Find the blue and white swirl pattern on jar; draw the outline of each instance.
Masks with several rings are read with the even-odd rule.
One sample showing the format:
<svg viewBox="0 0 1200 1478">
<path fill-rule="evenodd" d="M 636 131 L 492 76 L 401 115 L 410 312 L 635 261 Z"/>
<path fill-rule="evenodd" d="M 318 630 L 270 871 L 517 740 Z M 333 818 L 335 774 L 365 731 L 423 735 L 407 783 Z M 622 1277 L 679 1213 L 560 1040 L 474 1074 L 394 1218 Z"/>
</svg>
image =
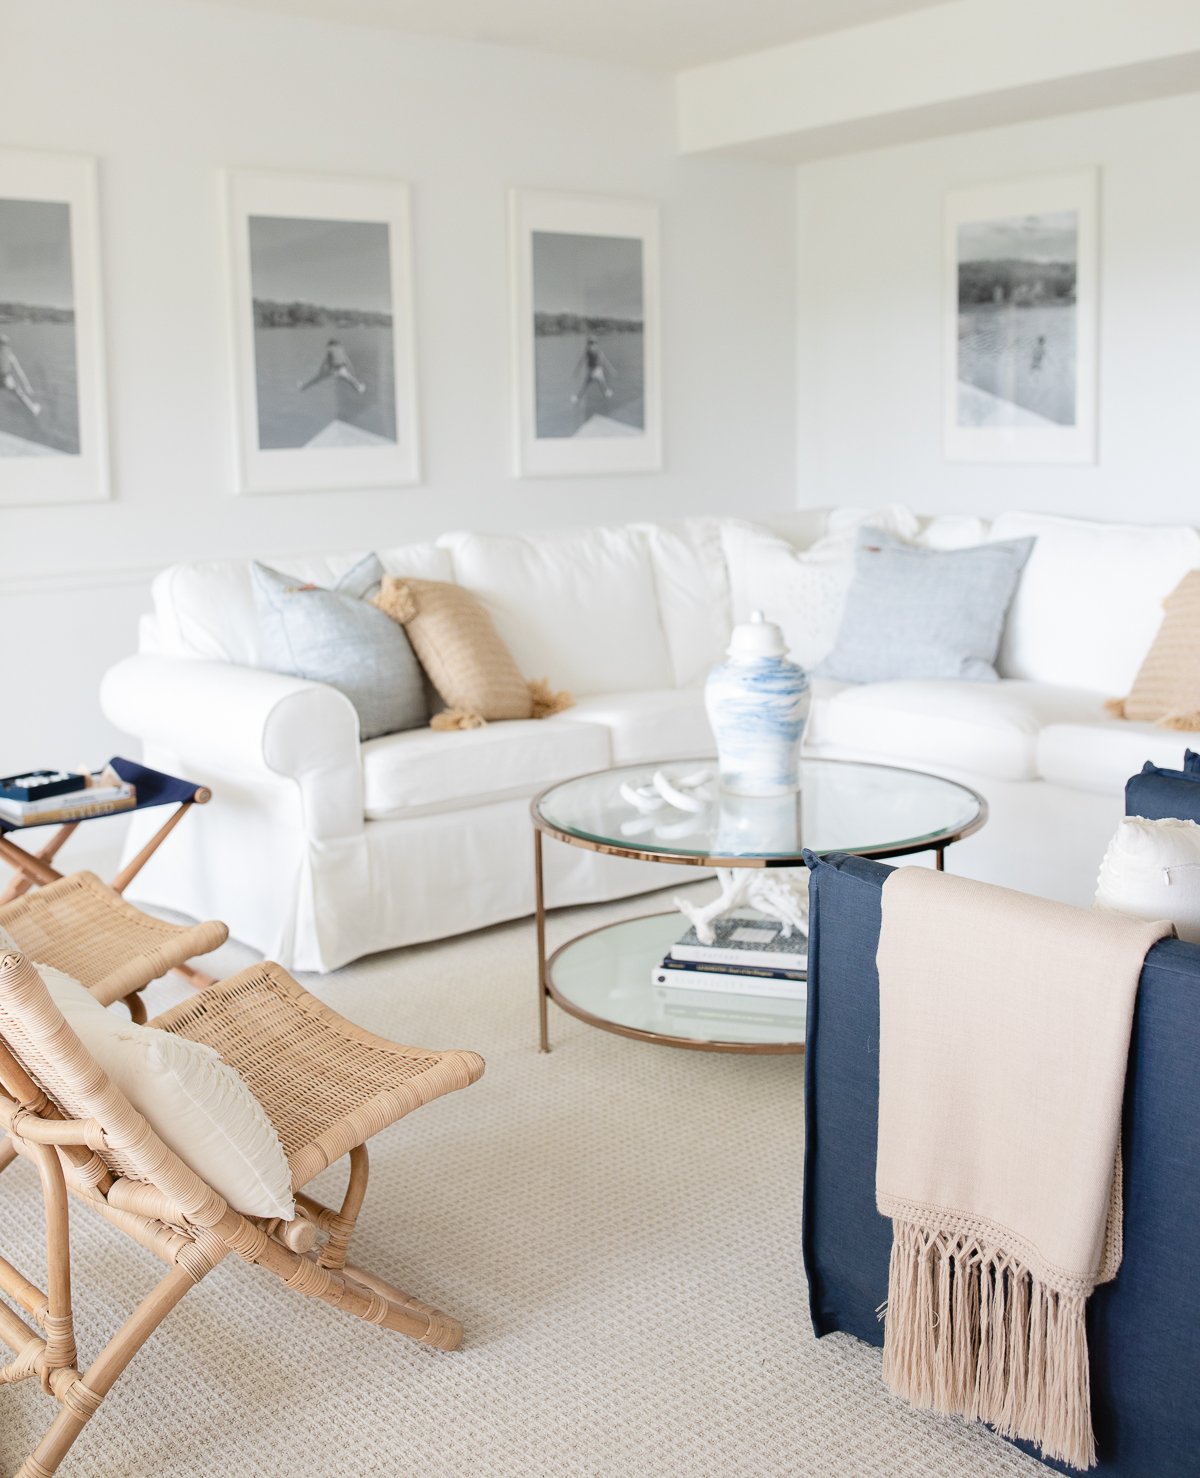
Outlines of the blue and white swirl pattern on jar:
<svg viewBox="0 0 1200 1478">
<path fill-rule="evenodd" d="M 786 659 L 781 631 L 756 611 L 751 622 L 735 628 L 727 660 L 710 673 L 705 688 L 706 707 L 717 745 L 721 788 L 733 795 L 774 796 L 795 792 L 799 787 L 800 748 L 809 706 L 809 681 L 802 667 Z"/>
</svg>

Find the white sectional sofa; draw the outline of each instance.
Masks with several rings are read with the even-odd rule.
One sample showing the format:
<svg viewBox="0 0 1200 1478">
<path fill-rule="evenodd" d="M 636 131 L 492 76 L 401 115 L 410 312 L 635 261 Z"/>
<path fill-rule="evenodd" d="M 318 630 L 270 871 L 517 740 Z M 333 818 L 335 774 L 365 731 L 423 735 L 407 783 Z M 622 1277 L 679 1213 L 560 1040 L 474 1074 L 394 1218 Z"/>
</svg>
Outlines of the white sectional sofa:
<svg viewBox="0 0 1200 1478">
<path fill-rule="evenodd" d="M 369 952 L 448 935 L 531 912 L 533 897 L 529 798 L 547 783 L 614 764 L 711 754 L 701 684 L 724 649 L 731 624 L 759 605 L 782 622 L 796 656 L 814 664 L 832 644 L 848 578 L 856 525 L 875 522 L 933 548 L 1029 535 L 1037 539 L 1008 619 L 997 682 L 902 681 L 843 688 L 817 680 L 806 746 L 813 755 L 875 760 L 959 777 L 989 799 L 989 825 L 949 854 L 952 869 L 1070 901 L 1089 901 L 1101 852 L 1121 812 L 1122 781 L 1146 759 L 1177 766 L 1191 736 L 1109 718 L 1103 699 L 1126 692 L 1158 626 L 1161 602 L 1186 570 L 1200 564 L 1200 536 L 1192 529 L 1107 525 L 1029 514 L 925 520 L 896 507 L 875 513 L 812 510 L 751 521 L 710 518 L 510 536 L 464 532 L 378 553 L 389 572 L 464 583 L 482 599 L 524 672 L 574 692 L 576 707 L 550 720 L 494 724 L 467 732 L 412 731 L 359 743 L 355 710 L 337 690 L 258 670 L 248 560 L 174 565 L 156 580 L 138 651 L 105 676 L 101 702 L 112 723 L 142 741 L 146 762 L 211 785 L 215 800 L 157 854 L 138 882 L 139 897 L 193 916 L 223 918 L 235 936 L 294 969 L 329 970 Z M 639 864 L 549 844 L 547 886 L 552 905 L 617 897 L 696 878 L 695 871 Z M 299 578 L 331 583 L 358 554 L 265 560 Z M 128 848 L 142 844 L 141 818 L 135 818 Z"/>
</svg>

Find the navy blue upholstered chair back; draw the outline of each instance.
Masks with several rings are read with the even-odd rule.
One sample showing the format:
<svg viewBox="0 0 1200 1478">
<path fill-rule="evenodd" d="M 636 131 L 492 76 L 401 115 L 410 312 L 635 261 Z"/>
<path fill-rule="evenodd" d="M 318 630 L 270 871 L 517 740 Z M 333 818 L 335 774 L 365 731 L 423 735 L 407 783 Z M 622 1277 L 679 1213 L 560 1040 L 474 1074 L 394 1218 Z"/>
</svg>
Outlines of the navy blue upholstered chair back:
<svg viewBox="0 0 1200 1478">
<path fill-rule="evenodd" d="M 1117 1280 L 1096 1290 L 1088 1306 L 1094 1421 L 1103 1478 L 1194 1478 L 1200 1470 L 1200 1149 L 1200 946 L 1167 939 L 1151 949 L 1142 972 L 1127 1081 L 1123 1130 L 1125 1207 L 1124 1258 Z M 886 1297 L 891 1224 L 875 1210 L 879 1028 L 877 952 L 882 886 L 891 868 L 863 859 L 835 857 L 816 863 L 812 872 L 806 1081 L 806 1145 L 803 1244 L 813 1326 L 818 1336 L 841 1330 L 881 1346 L 876 1310 Z"/>
<path fill-rule="evenodd" d="M 1125 791 L 1125 815 L 1152 819 L 1173 818 L 1200 822 L 1200 755 L 1186 749 L 1183 768 L 1179 770 L 1162 768 L 1146 762 L 1142 770 L 1127 781 Z"/>
</svg>

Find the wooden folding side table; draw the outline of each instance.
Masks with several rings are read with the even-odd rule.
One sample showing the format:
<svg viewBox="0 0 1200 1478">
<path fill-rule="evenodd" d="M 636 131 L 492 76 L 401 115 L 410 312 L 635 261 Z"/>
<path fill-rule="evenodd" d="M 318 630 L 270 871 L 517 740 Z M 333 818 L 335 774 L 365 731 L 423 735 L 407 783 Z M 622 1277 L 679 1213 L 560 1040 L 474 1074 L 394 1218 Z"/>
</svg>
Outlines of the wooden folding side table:
<svg viewBox="0 0 1200 1478">
<path fill-rule="evenodd" d="M 134 786 L 136 791 L 136 805 L 128 810 L 107 814 L 128 815 L 137 810 L 174 804 L 176 808 L 150 840 L 112 879 L 109 886 L 121 894 L 190 808 L 194 805 L 207 803 L 211 798 L 211 790 L 192 782 L 162 773 L 121 757 L 114 757 L 108 763 L 121 780 Z M 17 875 L 0 896 L 0 904 L 12 901 L 33 887 L 57 881 L 64 876 L 53 864 L 53 860 L 77 827 L 91 820 L 106 819 L 98 816 L 65 823 L 47 822 L 18 826 L 0 819 L 0 858 L 16 869 Z M 31 831 L 40 825 L 58 827 L 47 843 L 35 854 L 11 840 L 11 833 Z"/>
</svg>

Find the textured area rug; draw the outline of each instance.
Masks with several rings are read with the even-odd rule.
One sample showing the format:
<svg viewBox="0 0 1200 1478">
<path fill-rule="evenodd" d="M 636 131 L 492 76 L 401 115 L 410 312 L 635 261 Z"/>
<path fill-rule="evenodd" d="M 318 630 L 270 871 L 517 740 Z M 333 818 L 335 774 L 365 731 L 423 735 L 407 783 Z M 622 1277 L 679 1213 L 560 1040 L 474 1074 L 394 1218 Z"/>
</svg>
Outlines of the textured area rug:
<svg viewBox="0 0 1200 1478">
<path fill-rule="evenodd" d="M 911 1411 L 884 1390 L 878 1352 L 841 1335 L 816 1342 L 809 1327 L 801 1257 L 802 1059 L 699 1054 L 642 1044 L 595 1030 L 551 1007 L 553 1053 L 538 1055 L 532 926 L 528 921 L 370 959 L 305 984 L 346 1015 L 403 1042 L 480 1050 L 489 1066 L 480 1084 L 422 1109 L 372 1142 L 372 1182 L 352 1257 L 466 1323 L 465 1348 L 448 1356 L 429 1351 L 288 1292 L 268 1275 L 231 1258 L 185 1299 L 129 1369 L 60 1470 L 65 1474 L 181 1478 L 269 1475 L 631 1475 L 1032 1475 L 1046 1470 L 980 1428 Z M 161 1264 L 78 1205 L 73 1210 L 81 1356 L 86 1362 L 156 1277 Z M 27 1164 L 0 1176 L 0 1252 L 41 1276 L 41 1205 Z M 0 1390 L 0 1473 L 11 1474 L 50 1421 L 54 1404 L 29 1382 Z M 662 896 L 552 916 L 552 943 L 609 919 L 668 907 Z M 253 958 L 232 945 L 213 957 L 215 973 L 229 973 Z M 336 1167 L 315 1188 L 329 1202 L 341 1192 Z M 161 986 L 153 1010 L 178 997 Z"/>
</svg>

